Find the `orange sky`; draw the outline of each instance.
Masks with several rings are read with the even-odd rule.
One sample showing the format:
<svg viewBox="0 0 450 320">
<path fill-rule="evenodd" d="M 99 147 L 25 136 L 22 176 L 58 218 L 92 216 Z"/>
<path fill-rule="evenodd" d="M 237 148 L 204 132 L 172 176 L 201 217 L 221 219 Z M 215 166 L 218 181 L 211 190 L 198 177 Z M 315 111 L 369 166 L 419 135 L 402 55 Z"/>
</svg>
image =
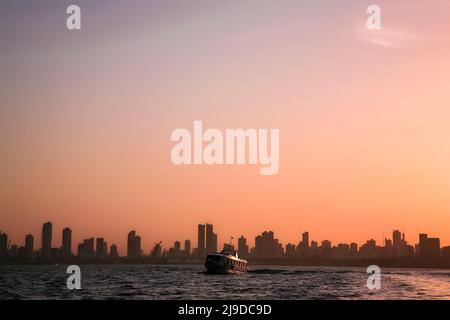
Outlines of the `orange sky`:
<svg viewBox="0 0 450 320">
<path fill-rule="evenodd" d="M 64 30 L 64 3 L 54 6 L 16 5 L 0 9 L 0 70 L 0 151 L 0 230 L 7 232 L 17 244 L 22 244 L 26 233 L 33 233 L 39 245 L 42 222 L 53 221 L 56 245 L 60 243 L 61 228 L 71 226 L 75 242 L 88 237 L 104 237 L 124 250 L 127 232 L 133 228 L 142 236 L 145 253 L 160 239 L 167 248 L 176 240 L 191 239 L 196 247 L 196 227 L 198 223 L 212 222 L 219 236 L 219 243 L 244 234 L 252 245 L 255 235 L 271 229 L 282 242 L 298 242 L 302 232 L 308 230 L 312 239 L 362 243 L 371 237 L 381 242 L 383 235 L 390 237 L 393 229 L 404 230 L 409 243 L 417 244 L 419 231 L 440 237 L 442 245 L 450 245 L 450 43 L 448 39 L 450 2 L 437 1 L 378 1 L 382 9 L 382 31 L 365 31 L 365 1 L 301 3 L 297 1 L 253 3 L 199 1 L 189 7 L 181 2 L 137 1 L 132 5 L 115 3 L 105 6 L 81 1 L 84 28 L 76 33 Z M 258 166 L 174 166 L 170 160 L 170 133 L 177 128 L 192 128 L 193 120 L 202 120 L 205 128 L 280 128 L 280 170 L 276 176 L 260 176 Z"/>
</svg>

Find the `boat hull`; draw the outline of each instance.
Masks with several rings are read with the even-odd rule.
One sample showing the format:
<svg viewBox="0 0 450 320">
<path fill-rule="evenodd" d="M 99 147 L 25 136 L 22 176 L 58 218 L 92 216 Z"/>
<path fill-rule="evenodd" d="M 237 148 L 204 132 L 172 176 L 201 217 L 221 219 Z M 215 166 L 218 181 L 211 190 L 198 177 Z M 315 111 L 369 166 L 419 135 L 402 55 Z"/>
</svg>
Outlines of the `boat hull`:
<svg viewBox="0 0 450 320">
<path fill-rule="evenodd" d="M 209 254 L 207 258 L 205 263 L 206 273 L 213 274 L 226 274 L 247 272 L 247 262 L 244 260 L 238 259 L 232 256 L 219 254 Z"/>
<path fill-rule="evenodd" d="M 206 273 L 211 274 L 230 274 L 247 272 L 248 270 L 245 268 L 238 268 L 225 266 L 225 267 L 220 265 L 214 264 L 205 264 Z"/>
</svg>

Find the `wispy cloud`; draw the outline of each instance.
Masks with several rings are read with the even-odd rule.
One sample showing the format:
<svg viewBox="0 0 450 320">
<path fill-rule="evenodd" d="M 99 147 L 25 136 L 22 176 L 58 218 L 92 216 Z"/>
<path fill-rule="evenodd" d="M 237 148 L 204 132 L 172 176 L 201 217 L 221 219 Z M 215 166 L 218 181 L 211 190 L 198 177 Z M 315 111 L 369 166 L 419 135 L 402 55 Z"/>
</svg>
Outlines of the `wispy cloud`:
<svg viewBox="0 0 450 320">
<path fill-rule="evenodd" d="M 364 27 L 360 27 L 357 29 L 356 36 L 361 41 L 374 45 L 387 48 L 398 48 L 405 47 L 413 45 L 417 41 L 418 37 L 417 35 L 407 30 L 397 27 L 387 26 L 383 26 L 381 30 L 370 30 Z"/>
</svg>

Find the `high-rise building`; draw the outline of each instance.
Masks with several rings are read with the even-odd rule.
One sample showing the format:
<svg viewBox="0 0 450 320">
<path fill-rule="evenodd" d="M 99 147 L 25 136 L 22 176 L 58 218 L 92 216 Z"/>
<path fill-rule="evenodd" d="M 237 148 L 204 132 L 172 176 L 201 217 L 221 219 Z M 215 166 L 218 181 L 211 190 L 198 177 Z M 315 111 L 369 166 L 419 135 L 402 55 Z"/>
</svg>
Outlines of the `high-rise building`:
<svg viewBox="0 0 450 320">
<path fill-rule="evenodd" d="M 435 259 L 440 257 L 440 239 L 438 238 L 428 238 L 427 234 L 420 234 L 419 237 L 419 257 L 422 259 Z"/>
<path fill-rule="evenodd" d="M 288 243 L 287 245 L 286 243 L 286 251 L 285 253 L 286 257 L 290 258 L 294 258 L 296 255 L 296 248 L 295 244 Z"/>
<path fill-rule="evenodd" d="M 392 243 L 392 251 L 393 257 L 397 258 L 402 257 L 404 256 L 405 250 L 404 235 L 402 236 L 401 232 L 397 230 L 394 230 L 393 232 Z"/>
<path fill-rule="evenodd" d="M 131 231 L 128 233 L 127 246 L 127 257 L 136 257 L 135 243 L 136 233 L 135 231 Z"/>
<path fill-rule="evenodd" d="M 373 239 L 369 239 L 365 244 L 361 246 L 360 253 L 361 257 L 365 259 L 374 259 L 379 258 L 379 255 L 377 250 L 376 241 Z"/>
<path fill-rule="evenodd" d="M 388 239 L 385 239 L 384 244 L 383 253 L 383 257 L 388 259 L 392 258 L 393 252 L 393 247 L 392 240 Z"/>
<path fill-rule="evenodd" d="M 357 243 L 354 243 L 354 242 L 350 244 L 350 253 L 349 253 L 351 258 L 357 258 L 358 254 L 358 247 Z"/>
<path fill-rule="evenodd" d="M 202 259 L 206 256 L 205 251 L 206 251 L 205 242 L 205 225 L 203 224 L 199 224 L 198 227 L 198 236 L 197 253 L 198 257 Z"/>
<path fill-rule="evenodd" d="M 334 258 L 337 259 L 346 259 L 350 258 L 350 245 L 343 243 L 339 243 L 335 249 L 335 254 Z"/>
<path fill-rule="evenodd" d="M 110 257 L 113 258 L 117 258 L 118 256 L 118 252 L 117 247 L 114 243 L 112 246 L 111 244 L 110 251 Z"/>
<path fill-rule="evenodd" d="M 51 222 L 47 222 L 43 224 L 42 229 L 42 257 L 48 260 L 51 256 L 52 240 L 52 224 Z"/>
<path fill-rule="evenodd" d="M 128 236 L 127 247 L 127 256 L 131 258 L 141 257 L 141 237 L 137 235 L 135 231 L 134 230 L 129 232 Z"/>
<path fill-rule="evenodd" d="M 101 258 L 106 257 L 107 252 L 106 251 L 106 243 L 104 240 L 104 238 L 97 238 L 96 241 L 96 256 Z"/>
<path fill-rule="evenodd" d="M 184 254 L 187 258 L 188 257 L 191 255 L 191 241 L 189 240 L 185 240 L 184 245 Z"/>
<path fill-rule="evenodd" d="M 217 252 L 217 233 L 216 235 L 213 231 L 213 225 L 211 224 L 206 224 L 206 254 L 213 252 Z"/>
<path fill-rule="evenodd" d="M 284 254 L 282 246 L 276 238 L 275 240 L 273 231 L 265 231 L 260 235 L 255 238 L 255 248 L 254 253 L 257 258 L 275 258 L 282 257 Z"/>
<path fill-rule="evenodd" d="M 34 238 L 31 234 L 27 234 L 25 238 L 25 254 L 26 258 L 30 259 L 34 257 Z"/>
<path fill-rule="evenodd" d="M 249 253 L 249 246 L 247 245 L 247 241 L 245 237 L 244 236 L 240 236 L 242 237 L 238 238 L 238 255 L 244 258 L 248 257 Z"/>
<path fill-rule="evenodd" d="M 211 252 L 216 252 L 218 251 L 217 247 L 218 249 L 218 245 L 217 234 L 215 233 L 213 233 L 212 238 L 211 248 Z"/>
<path fill-rule="evenodd" d="M 94 242 L 94 238 L 91 238 L 83 240 L 83 243 L 78 244 L 78 257 L 81 258 L 91 258 L 95 257 Z"/>
<path fill-rule="evenodd" d="M 141 243 L 141 238 L 138 234 L 135 239 L 135 243 L 136 247 L 135 248 L 136 255 L 137 257 L 141 257 L 142 256 Z"/>
<path fill-rule="evenodd" d="M 5 257 L 7 256 L 8 248 L 8 237 L 6 233 L 4 233 L 0 232 L 0 259 L 1 257 Z"/>
<path fill-rule="evenodd" d="M 445 259 L 450 259 L 450 246 L 446 246 L 441 249 L 441 257 Z"/>
<path fill-rule="evenodd" d="M 62 242 L 61 253 L 62 257 L 66 258 L 70 258 L 72 254 L 72 233 L 71 229 L 67 227 L 68 228 L 64 228 L 62 232 Z"/>
<path fill-rule="evenodd" d="M 302 239 L 298 246 L 297 251 L 298 251 L 297 253 L 299 257 L 304 257 L 308 256 L 309 246 L 309 234 L 308 232 L 304 232 L 303 234 L 302 232 Z"/>
<path fill-rule="evenodd" d="M 309 232 L 306 232 L 302 233 L 302 247 L 307 248 L 309 247 Z"/>
<path fill-rule="evenodd" d="M 175 241 L 174 243 L 173 252 L 173 256 L 178 258 L 179 257 L 181 256 L 181 245 L 180 241 Z"/>
</svg>

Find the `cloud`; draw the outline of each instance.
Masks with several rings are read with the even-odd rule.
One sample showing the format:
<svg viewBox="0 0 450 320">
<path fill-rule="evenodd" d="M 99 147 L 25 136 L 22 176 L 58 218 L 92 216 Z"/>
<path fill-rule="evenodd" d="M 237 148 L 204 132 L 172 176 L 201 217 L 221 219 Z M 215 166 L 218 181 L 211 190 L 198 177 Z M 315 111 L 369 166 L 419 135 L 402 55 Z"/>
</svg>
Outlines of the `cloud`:
<svg viewBox="0 0 450 320">
<path fill-rule="evenodd" d="M 381 30 L 370 30 L 364 27 L 362 28 L 358 28 L 356 33 L 356 37 L 360 40 L 369 44 L 387 48 L 398 48 L 410 46 L 414 44 L 418 38 L 416 34 L 398 27 L 392 27 L 382 26 Z"/>
</svg>

